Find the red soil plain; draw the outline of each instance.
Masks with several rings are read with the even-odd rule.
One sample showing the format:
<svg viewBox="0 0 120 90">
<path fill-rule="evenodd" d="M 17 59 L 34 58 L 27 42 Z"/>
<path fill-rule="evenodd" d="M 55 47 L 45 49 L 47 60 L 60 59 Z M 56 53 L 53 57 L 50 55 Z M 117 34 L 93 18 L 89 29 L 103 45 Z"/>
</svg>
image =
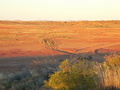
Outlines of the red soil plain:
<svg viewBox="0 0 120 90">
<path fill-rule="evenodd" d="M 64 59 L 69 58 L 72 54 L 81 55 L 83 56 L 90 55 L 93 57 L 92 60 L 95 60 L 100 62 L 104 60 L 104 55 L 112 53 L 115 53 L 120 54 L 120 21 L 66 21 L 68 22 L 60 21 L 32 21 L 0 21 L 0 70 L 9 70 L 16 69 L 21 65 L 30 65 L 32 61 L 39 57 L 39 59 Z M 48 43 L 48 47 L 42 42 L 46 40 L 52 40 Z M 54 46 L 49 46 L 50 42 L 54 42 Z"/>
</svg>

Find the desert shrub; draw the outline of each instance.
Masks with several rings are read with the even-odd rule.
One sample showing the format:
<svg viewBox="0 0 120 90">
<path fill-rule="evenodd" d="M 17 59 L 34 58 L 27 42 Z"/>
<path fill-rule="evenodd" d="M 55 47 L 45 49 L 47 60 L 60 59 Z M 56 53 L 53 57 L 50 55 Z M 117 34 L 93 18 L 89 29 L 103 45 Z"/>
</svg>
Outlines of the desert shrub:
<svg viewBox="0 0 120 90">
<path fill-rule="evenodd" d="M 60 66 L 59 65 L 60 70 L 51 75 L 50 74 L 50 79 L 47 81 L 45 81 L 45 85 L 44 86 L 48 88 L 52 88 L 56 90 L 89 90 L 87 89 L 91 90 L 94 90 L 96 87 L 96 81 L 94 81 L 98 78 L 97 76 L 94 72 L 94 70 L 92 66 L 95 63 L 91 62 L 86 61 L 88 60 L 83 60 L 75 62 L 74 63 L 69 61 L 70 60 L 66 60 L 62 62 Z"/>
<path fill-rule="evenodd" d="M 1 81 L 4 77 L 3 73 L 0 73 L 0 79 Z"/>
<path fill-rule="evenodd" d="M 3 88 L 3 86 L 5 90 L 7 90 L 11 88 L 12 88 L 12 84 L 17 81 L 18 82 L 19 82 L 26 78 L 31 76 L 31 74 L 29 70 L 29 69 L 26 68 L 22 71 L 20 71 L 10 75 L 10 73 L 6 74 L 6 78 L 3 79 L 0 83 L 1 87 L 0 88 Z"/>
<path fill-rule="evenodd" d="M 3 73 L 1 74 L 3 75 L 0 81 L 0 90 L 6 90 L 11 87 L 12 83 L 11 81 L 10 83 L 10 78 L 12 78 L 13 74 L 10 74 L 10 72 L 8 76 L 8 73 Z"/>
<path fill-rule="evenodd" d="M 105 60 L 106 59 L 103 63 L 92 62 L 85 60 L 80 60 L 80 59 L 75 62 L 67 60 L 61 63 L 62 64 L 58 67 L 61 68 L 56 72 L 54 74 L 50 75 L 50 79 L 47 81 L 45 81 L 45 85 L 44 86 L 48 88 L 52 88 L 56 90 L 120 90 L 120 56 L 116 54 L 111 54 L 113 55 L 105 56 Z"/>
<path fill-rule="evenodd" d="M 28 77 L 26 78 L 22 79 L 24 80 L 18 81 L 14 81 L 12 84 L 12 90 L 38 90 L 41 86 L 39 81 L 39 77 Z"/>
<path fill-rule="evenodd" d="M 120 65 L 120 56 L 116 54 L 111 54 L 113 55 L 105 56 L 105 60 L 106 59 L 104 63 L 108 65 L 109 66 L 116 66 Z"/>
<path fill-rule="evenodd" d="M 38 88 L 42 87 L 43 85 L 43 81 L 46 79 L 43 78 L 44 76 L 43 77 L 39 76 L 28 76 L 24 78 L 21 79 L 21 75 L 19 74 L 13 75 L 16 77 L 12 78 L 14 77 L 7 78 L 1 81 L 0 84 L 0 90 L 40 90 Z"/>
<path fill-rule="evenodd" d="M 41 60 L 37 59 L 39 60 L 33 60 L 32 65 L 32 73 L 35 75 L 47 77 L 45 78 L 48 79 L 49 74 L 51 74 L 55 72 L 55 70 L 56 72 L 60 63 L 58 60 Z"/>
<path fill-rule="evenodd" d="M 59 63 L 57 60 L 48 60 L 50 61 L 42 60 L 44 61 L 40 60 L 33 60 L 32 67 L 29 69 L 25 67 L 21 69 L 23 70 L 21 71 L 22 70 L 18 71 L 10 76 L 8 75 L 9 77 L 1 81 L 3 82 L 0 82 L 0 90 L 2 89 L 3 90 L 40 90 L 44 84 L 44 82 L 43 84 L 44 80 L 48 80 L 49 77 L 48 76 L 56 71 L 57 68 Z"/>
</svg>

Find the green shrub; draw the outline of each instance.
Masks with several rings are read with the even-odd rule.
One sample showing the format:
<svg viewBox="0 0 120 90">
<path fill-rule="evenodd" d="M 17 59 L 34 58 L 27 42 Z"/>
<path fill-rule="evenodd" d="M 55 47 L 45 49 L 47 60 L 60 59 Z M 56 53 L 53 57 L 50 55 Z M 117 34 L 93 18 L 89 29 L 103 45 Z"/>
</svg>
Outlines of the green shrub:
<svg viewBox="0 0 120 90">
<path fill-rule="evenodd" d="M 50 79 L 47 81 L 45 81 L 45 85 L 44 86 L 48 88 L 52 88 L 56 90 L 89 90 L 87 89 L 91 90 L 94 90 L 96 86 L 95 78 L 97 78 L 97 76 L 94 72 L 94 70 L 92 66 L 95 63 L 88 62 L 87 60 L 83 60 L 75 62 L 74 63 L 69 61 L 70 60 L 67 60 L 63 61 L 59 67 L 60 67 L 60 70 L 51 75 L 50 74 Z"/>
<path fill-rule="evenodd" d="M 22 79 L 24 80 L 18 81 L 14 81 L 12 84 L 12 90 L 38 90 L 38 87 L 39 89 L 41 85 L 40 85 L 38 77 L 28 77 L 26 78 Z"/>
</svg>

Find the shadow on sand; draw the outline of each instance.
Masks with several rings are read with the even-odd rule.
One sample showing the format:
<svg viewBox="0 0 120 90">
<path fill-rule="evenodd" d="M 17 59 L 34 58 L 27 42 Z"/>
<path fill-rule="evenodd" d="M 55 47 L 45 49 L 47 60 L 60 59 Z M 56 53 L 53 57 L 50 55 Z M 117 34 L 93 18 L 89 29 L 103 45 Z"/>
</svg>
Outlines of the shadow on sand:
<svg viewBox="0 0 120 90">
<path fill-rule="evenodd" d="M 62 61 L 67 59 L 72 60 L 83 59 L 87 59 L 91 60 L 92 61 L 103 62 L 104 60 L 104 55 L 100 55 L 93 53 L 84 53 L 74 54 L 70 53 L 70 54 L 59 55 L 55 55 L 43 56 L 28 56 L 24 57 L 26 56 L 22 57 L 16 57 L 4 58 L 0 58 L 0 72 L 2 70 L 6 71 L 4 70 L 9 70 L 16 69 L 22 65 L 29 67 L 30 67 L 31 64 L 33 60 L 41 60 L 39 61 L 46 60 L 61 60 Z M 89 58 L 90 56 L 90 59 Z"/>
</svg>

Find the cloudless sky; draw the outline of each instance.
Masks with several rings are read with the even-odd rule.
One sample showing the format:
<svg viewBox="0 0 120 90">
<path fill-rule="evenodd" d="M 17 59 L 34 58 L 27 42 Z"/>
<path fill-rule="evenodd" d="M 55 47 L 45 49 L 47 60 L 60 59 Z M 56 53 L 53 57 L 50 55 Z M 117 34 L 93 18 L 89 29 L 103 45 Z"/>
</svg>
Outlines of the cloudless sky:
<svg viewBox="0 0 120 90">
<path fill-rule="evenodd" d="M 0 0 L 0 20 L 51 20 L 58 20 L 62 21 L 71 20 L 120 20 L 120 0 Z"/>
</svg>

